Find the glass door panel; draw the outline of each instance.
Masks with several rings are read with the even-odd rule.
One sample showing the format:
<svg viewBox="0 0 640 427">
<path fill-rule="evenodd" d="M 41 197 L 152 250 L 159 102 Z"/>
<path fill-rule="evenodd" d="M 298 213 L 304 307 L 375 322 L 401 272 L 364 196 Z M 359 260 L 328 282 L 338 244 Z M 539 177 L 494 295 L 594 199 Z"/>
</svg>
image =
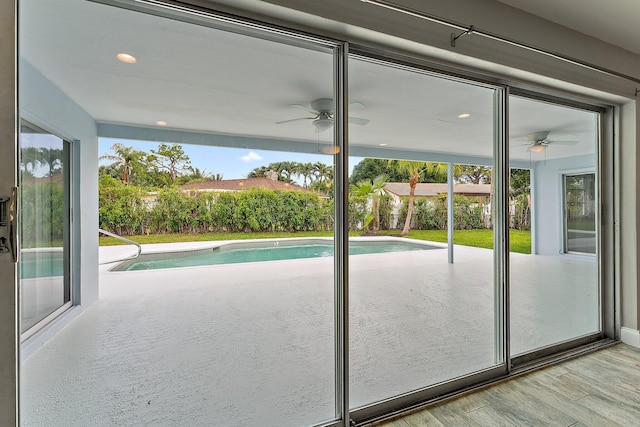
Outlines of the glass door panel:
<svg viewBox="0 0 640 427">
<path fill-rule="evenodd" d="M 350 61 L 350 164 L 354 167 L 350 179 L 350 257 L 349 261 L 350 317 L 350 405 L 356 408 L 497 366 L 502 362 L 495 344 L 500 328 L 496 321 L 495 302 L 493 232 L 491 215 L 494 132 L 493 126 L 494 90 L 354 56 Z M 384 253 L 356 254 L 358 245 L 375 243 L 397 248 Z M 447 250 L 449 218 L 453 220 L 453 234 L 459 243 Z M 448 179 L 453 179 L 453 212 L 448 202 Z M 485 245 L 479 244 L 472 235 L 484 241 Z"/>
<path fill-rule="evenodd" d="M 64 348 L 45 346 L 23 364 L 22 413 L 25 424 L 47 425 L 53 412 L 59 425 L 94 425 L 95 421 L 119 425 L 147 425 L 298 426 L 336 420 L 336 379 L 333 241 L 334 83 L 334 44 L 277 31 L 267 31 L 249 23 L 234 23 L 232 19 L 208 19 L 204 13 L 180 13 L 174 21 L 170 7 L 134 2 L 147 13 L 82 1 L 53 5 L 24 0 L 22 23 L 24 56 L 64 92 L 72 86 L 74 100 L 100 118 L 100 228 L 136 240 L 141 236 L 163 234 L 173 243 L 154 248 L 166 254 L 154 257 L 144 251 L 136 265 L 100 270 L 100 300 L 90 308 L 95 317 L 82 315 L 55 337 L 75 345 Z M 100 247 L 101 262 L 131 256 L 131 245 Z M 78 39 L 96 49 L 64 50 Z M 203 241 L 200 235 L 211 233 L 225 241 Z M 42 47 L 44 38 L 60 49 Z M 75 409 L 59 411 L 60 401 Z M 78 64 L 102 64 L 98 67 L 74 67 Z M 78 10 L 82 10 L 82 25 L 77 25 Z"/>
<path fill-rule="evenodd" d="M 20 231 L 19 235 L 21 252 L 19 265 L 21 302 L 21 333 L 25 332 L 48 316 L 71 303 L 70 254 L 70 188 L 69 161 L 70 143 L 52 134 L 25 123 L 22 123 L 19 143 L 20 165 L 19 175 Z"/>
<path fill-rule="evenodd" d="M 531 217 L 530 228 L 531 244 L 530 251 L 517 247 L 518 241 L 512 238 L 510 255 L 511 285 L 510 293 L 511 333 L 511 355 L 518 356 L 541 348 L 600 332 L 598 262 L 597 256 L 574 255 L 573 252 L 597 254 L 597 192 L 597 175 L 598 113 L 568 107 L 516 96 L 510 96 L 510 160 L 512 169 L 511 182 L 511 209 L 521 211 L 526 197 L 530 206 Z M 523 234 L 528 232 L 526 223 L 512 222 L 512 232 Z M 523 174 L 514 171 L 530 169 L 530 182 L 526 185 L 522 183 Z"/>
</svg>

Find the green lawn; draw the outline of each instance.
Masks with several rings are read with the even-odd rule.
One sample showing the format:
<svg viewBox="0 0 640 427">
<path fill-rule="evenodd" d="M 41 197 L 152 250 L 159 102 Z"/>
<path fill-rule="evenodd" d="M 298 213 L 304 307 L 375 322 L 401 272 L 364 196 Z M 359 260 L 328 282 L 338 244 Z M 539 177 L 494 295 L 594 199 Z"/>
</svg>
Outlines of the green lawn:
<svg viewBox="0 0 640 427">
<path fill-rule="evenodd" d="M 129 239 L 141 244 L 226 240 L 239 240 L 269 238 L 308 237 L 331 237 L 333 232 L 308 232 L 286 233 L 282 232 L 266 233 L 248 233 L 218 233 L 196 234 L 171 234 L 143 235 L 128 237 Z M 483 248 L 493 248 L 493 234 L 491 230 L 480 229 L 478 230 L 456 230 L 454 234 L 454 243 L 462 245 Z M 510 235 L 511 251 L 521 253 L 529 254 L 531 249 L 531 237 L 529 231 L 511 230 Z M 447 243 L 447 230 L 410 230 L 408 237 L 415 239 Z M 109 237 L 100 237 L 100 245 L 104 246 L 126 244 L 118 239 Z M 380 235 L 392 235 L 399 236 L 400 231 L 382 231 Z M 351 232 L 350 236 L 361 236 L 360 232 Z"/>
<path fill-rule="evenodd" d="M 573 219 L 568 221 L 567 226 L 568 229 L 572 230 L 595 231 L 595 219 L 591 218 L 592 219 Z"/>
<path fill-rule="evenodd" d="M 489 249 L 493 248 L 493 235 L 492 230 L 484 229 L 477 229 L 475 230 L 455 230 L 454 235 L 454 243 L 460 245 L 476 247 Z M 510 230 L 510 244 L 511 252 L 531 254 L 531 236 L 530 231 L 516 230 Z M 417 230 L 410 231 L 408 237 L 416 239 L 447 243 L 448 239 L 447 230 Z"/>
</svg>

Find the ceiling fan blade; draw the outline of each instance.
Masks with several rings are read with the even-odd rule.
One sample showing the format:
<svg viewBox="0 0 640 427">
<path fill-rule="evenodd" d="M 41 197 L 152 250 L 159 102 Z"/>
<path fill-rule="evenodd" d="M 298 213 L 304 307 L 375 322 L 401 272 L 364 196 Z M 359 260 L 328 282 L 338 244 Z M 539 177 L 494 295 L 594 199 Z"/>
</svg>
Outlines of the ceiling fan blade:
<svg viewBox="0 0 640 427">
<path fill-rule="evenodd" d="M 312 120 L 318 118 L 316 117 L 304 117 L 302 118 L 298 118 L 281 121 L 275 122 L 276 124 L 280 124 L 292 122 L 304 120 Z"/>
<path fill-rule="evenodd" d="M 545 142 L 548 144 L 553 145 L 575 145 L 579 143 L 579 141 L 562 141 L 554 140 L 550 140 Z"/>
<path fill-rule="evenodd" d="M 361 125 L 365 125 L 369 123 L 370 121 L 371 120 L 355 117 L 349 117 L 349 122 L 354 124 Z"/>
<path fill-rule="evenodd" d="M 310 113 L 314 114 L 318 114 L 318 112 L 309 106 L 301 104 L 290 104 L 290 107 L 299 108 L 301 108 L 305 110 Z"/>
<path fill-rule="evenodd" d="M 355 102 L 351 102 L 349 105 L 349 109 L 355 111 L 360 110 L 366 108 L 366 107 L 363 103 L 356 101 Z"/>
<path fill-rule="evenodd" d="M 529 146 L 533 145 L 530 143 L 526 143 L 522 144 L 510 145 L 513 147 Z"/>
</svg>

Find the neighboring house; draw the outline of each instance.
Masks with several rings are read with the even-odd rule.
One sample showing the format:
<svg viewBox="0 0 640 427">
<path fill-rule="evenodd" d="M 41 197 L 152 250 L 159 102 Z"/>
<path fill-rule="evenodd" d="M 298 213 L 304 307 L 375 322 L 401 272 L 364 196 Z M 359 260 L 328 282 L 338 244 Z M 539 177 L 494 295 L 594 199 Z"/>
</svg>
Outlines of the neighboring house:
<svg viewBox="0 0 640 427">
<path fill-rule="evenodd" d="M 458 194 L 466 197 L 473 198 L 482 203 L 488 203 L 490 200 L 491 188 L 491 184 L 454 184 L 454 194 Z M 426 198 L 432 198 L 442 194 L 448 194 L 448 183 L 418 183 L 415 190 L 415 197 Z M 390 182 L 385 185 L 385 189 L 395 200 L 404 197 L 409 197 L 410 189 L 409 183 L 402 183 Z"/>
<path fill-rule="evenodd" d="M 409 183 L 397 183 L 393 182 L 385 184 L 385 190 L 392 198 L 392 208 L 390 224 L 391 228 L 396 228 L 397 224 L 403 204 L 403 198 L 409 198 L 410 188 Z M 454 194 L 464 196 L 475 200 L 478 203 L 489 207 L 491 192 L 491 184 L 454 184 Z M 442 194 L 448 194 L 448 184 L 444 183 L 418 183 L 415 190 L 415 197 L 422 199 L 433 199 Z"/>
</svg>

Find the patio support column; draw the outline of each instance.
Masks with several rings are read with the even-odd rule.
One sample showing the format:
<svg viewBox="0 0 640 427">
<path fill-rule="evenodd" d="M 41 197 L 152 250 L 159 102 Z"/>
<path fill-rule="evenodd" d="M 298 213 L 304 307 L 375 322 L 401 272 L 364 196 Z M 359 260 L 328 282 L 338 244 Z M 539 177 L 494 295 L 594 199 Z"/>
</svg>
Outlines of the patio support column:
<svg viewBox="0 0 640 427">
<path fill-rule="evenodd" d="M 530 190 L 529 194 L 530 196 L 530 225 L 531 247 L 531 254 L 537 254 L 537 237 L 536 233 L 537 229 L 536 224 L 537 219 L 536 204 L 537 199 L 536 194 L 536 172 L 534 166 L 530 170 L 530 178 L 529 176 Z"/>
<path fill-rule="evenodd" d="M 447 176 L 448 188 L 448 210 L 447 208 L 448 216 L 447 226 L 448 232 L 448 262 L 453 265 L 454 259 L 454 191 L 454 182 L 453 163 L 449 161 L 448 166 L 448 172 Z"/>
</svg>

